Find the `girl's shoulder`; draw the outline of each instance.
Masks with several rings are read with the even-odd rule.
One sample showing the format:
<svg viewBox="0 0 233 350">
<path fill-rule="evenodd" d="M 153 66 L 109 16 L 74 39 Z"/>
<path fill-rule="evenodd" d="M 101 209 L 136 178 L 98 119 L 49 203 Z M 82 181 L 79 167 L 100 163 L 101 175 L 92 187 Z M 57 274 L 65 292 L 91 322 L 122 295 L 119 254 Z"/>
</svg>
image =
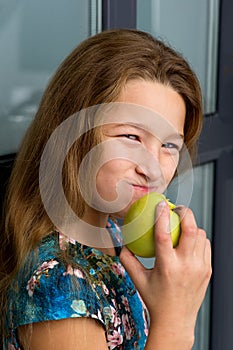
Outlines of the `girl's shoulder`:
<svg viewBox="0 0 233 350">
<path fill-rule="evenodd" d="M 80 298 L 88 300 L 93 293 L 92 288 L 88 288 L 88 283 L 86 277 L 87 267 L 86 258 L 82 251 L 83 249 L 80 244 L 69 239 L 62 234 L 56 232 L 52 232 L 41 241 L 37 249 L 31 252 L 25 261 L 24 265 L 15 277 L 13 282 L 9 291 L 9 313 L 13 318 L 14 327 L 24 324 L 48 320 L 52 320 L 71 317 L 73 313 L 72 304 L 73 301 Z"/>
<path fill-rule="evenodd" d="M 10 321 L 16 327 L 24 324 L 48 320 L 53 320 L 65 318 L 95 315 L 99 315 L 99 310 L 103 308 L 103 304 L 109 292 L 106 284 L 112 284 L 116 287 L 124 284 L 122 279 L 125 274 L 125 271 L 119 260 L 119 257 L 111 257 L 94 248 L 83 245 L 59 232 L 54 231 L 44 237 L 36 250 L 32 251 L 27 258 L 24 265 L 15 277 L 9 292 L 9 309 Z"/>
<path fill-rule="evenodd" d="M 9 293 L 9 306 L 8 319 L 10 344 L 18 344 L 16 329 L 20 325 L 49 320 L 55 320 L 74 317 L 87 317 L 96 319 L 102 323 L 106 330 L 107 337 L 109 342 L 115 342 L 115 337 L 112 341 L 112 334 L 117 334 L 123 342 L 125 325 L 130 322 L 130 329 L 133 337 L 132 342 L 139 330 L 143 335 L 141 340 L 143 343 L 146 329 L 144 306 L 133 284 L 121 263 L 118 256 L 109 256 L 94 248 L 83 245 L 58 232 L 52 232 L 41 241 L 36 252 L 32 252 L 25 263 Z M 111 221 L 109 229 L 118 230 Z M 142 315 L 138 321 L 138 314 Z"/>
</svg>

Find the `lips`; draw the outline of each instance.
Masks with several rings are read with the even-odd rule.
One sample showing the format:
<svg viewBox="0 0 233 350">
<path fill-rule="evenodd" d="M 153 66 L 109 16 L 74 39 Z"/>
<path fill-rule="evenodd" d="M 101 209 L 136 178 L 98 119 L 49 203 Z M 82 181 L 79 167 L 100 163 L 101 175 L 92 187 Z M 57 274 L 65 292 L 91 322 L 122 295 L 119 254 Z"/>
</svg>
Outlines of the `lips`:
<svg viewBox="0 0 233 350">
<path fill-rule="evenodd" d="M 137 185 L 133 184 L 132 187 L 133 185 L 134 190 L 139 191 L 146 193 L 152 192 L 155 191 L 155 187 L 150 187 L 141 185 Z"/>
<path fill-rule="evenodd" d="M 163 193 L 164 189 L 165 191 L 166 186 L 165 182 L 163 178 L 160 178 L 154 181 L 142 182 L 137 181 L 129 183 L 132 187 L 134 191 L 134 192 L 146 194 L 147 193 L 154 192 Z"/>
</svg>

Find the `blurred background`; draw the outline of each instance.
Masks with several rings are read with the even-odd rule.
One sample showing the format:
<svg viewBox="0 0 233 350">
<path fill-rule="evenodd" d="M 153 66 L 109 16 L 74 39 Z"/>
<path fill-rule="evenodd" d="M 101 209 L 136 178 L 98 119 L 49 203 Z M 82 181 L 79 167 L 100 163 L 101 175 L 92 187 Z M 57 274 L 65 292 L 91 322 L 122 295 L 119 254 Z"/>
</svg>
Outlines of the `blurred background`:
<svg viewBox="0 0 233 350">
<path fill-rule="evenodd" d="M 137 28 L 147 31 L 171 45 L 187 59 L 199 78 L 203 92 L 205 117 L 203 132 L 199 144 L 198 160 L 193 171 L 192 192 L 189 205 L 194 210 L 199 225 L 207 231 L 213 247 L 213 277 L 203 305 L 199 313 L 196 329 L 196 339 L 193 350 L 233 350 L 233 334 L 232 330 L 233 320 L 233 276 L 232 272 L 233 260 L 233 125 L 233 0 L 68 0 L 0 0 L 0 199 L 2 203 L 13 163 L 22 138 L 36 111 L 45 87 L 59 64 L 80 41 L 103 30 L 111 28 Z M 176 201 L 175 189 L 177 184 L 173 183 L 168 190 L 169 199 Z M 180 186 L 190 191 L 189 182 L 184 179 Z M 149 266 L 154 261 L 146 260 L 142 262 Z"/>
</svg>

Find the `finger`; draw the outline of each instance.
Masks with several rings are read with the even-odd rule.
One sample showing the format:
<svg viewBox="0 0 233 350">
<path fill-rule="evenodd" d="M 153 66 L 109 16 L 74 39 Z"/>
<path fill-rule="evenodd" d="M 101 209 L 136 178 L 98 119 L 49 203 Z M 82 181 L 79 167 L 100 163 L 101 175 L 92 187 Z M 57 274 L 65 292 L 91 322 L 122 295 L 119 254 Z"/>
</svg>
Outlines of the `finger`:
<svg viewBox="0 0 233 350">
<path fill-rule="evenodd" d="M 207 239 L 206 238 L 205 243 L 204 259 L 206 271 L 205 278 L 207 284 L 207 286 L 209 282 L 212 274 L 212 270 L 211 251 L 211 244 L 209 239 Z"/>
<path fill-rule="evenodd" d="M 123 265 L 127 271 L 137 289 L 138 289 L 140 293 L 140 290 L 145 285 L 146 281 L 145 273 L 146 269 L 139 261 L 134 255 L 132 252 L 131 252 L 124 246 L 121 251 L 120 256 L 120 260 Z"/>
<path fill-rule="evenodd" d="M 197 234 L 197 235 L 195 247 L 195 254 L 203 259 L 204 259 L 205 255 L 206 243 L 206 233 L 203 229 L 199 229 L 198 227 Z"/>
<path fill-rule="evenodd" d="M 178 215 L 180 216 L 181 224 L 181 235 L 180 237 L 178 249 L 183 251 L 183 253 L 188 255 L 192 253 L 195 247 L 196 243 L 198 227 L 193 213 L 191 209 L 184 207 L 177 207 L 175 210 Z"/>
<path fill-rule="evenodd" d="M 156 210 L 155 231 L 154 235 L 155 239 L 155 244 L 156 258 L 159 259 L 160 257 L 164 257 L 168 254 L 172 252 L 173 248 L 170 230 L 170 210 L 168 205 L 166 201 L 162 201 L 157 205 Z"/>
<path fill-rule="evenodd" d="M 211 244 L 209 239 L 206 239 L 205 251 L 204 255 L 205 261 L 205 263 L 211 267 L 212 263 L 212 255 Z"/>
</svg>

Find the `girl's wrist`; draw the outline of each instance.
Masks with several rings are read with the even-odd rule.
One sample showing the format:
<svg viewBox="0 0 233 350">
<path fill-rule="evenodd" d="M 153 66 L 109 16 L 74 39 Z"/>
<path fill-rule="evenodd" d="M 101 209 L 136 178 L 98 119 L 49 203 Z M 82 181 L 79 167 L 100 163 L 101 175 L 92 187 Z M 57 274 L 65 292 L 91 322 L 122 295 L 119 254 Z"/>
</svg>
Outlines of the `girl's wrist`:
<svg viewBox="0 0 233 350">
<path fill-rule="evenodd" d="M 183 350 L 191 350 L 194 343 L 194 330 L 189 331 L 186 329 L 182 329 L 178 327 L 174 328 L 172 326 L 168 327 L 159 327 L 155 325 L 151 324 L 146 345 L 145 350 Z"/>
<path fill-rule="evenodd" d="M 191 350 L 193 346 L 194 342 L 194 337 L 190 337 L 189 339 L 185 337 L 182 337 L 182 335 L 174 336 L 173 335 L 154 333 L 155 334 L 149 333 L 145 348 L 145 350 L 175 350 Z"/>
</svg>

